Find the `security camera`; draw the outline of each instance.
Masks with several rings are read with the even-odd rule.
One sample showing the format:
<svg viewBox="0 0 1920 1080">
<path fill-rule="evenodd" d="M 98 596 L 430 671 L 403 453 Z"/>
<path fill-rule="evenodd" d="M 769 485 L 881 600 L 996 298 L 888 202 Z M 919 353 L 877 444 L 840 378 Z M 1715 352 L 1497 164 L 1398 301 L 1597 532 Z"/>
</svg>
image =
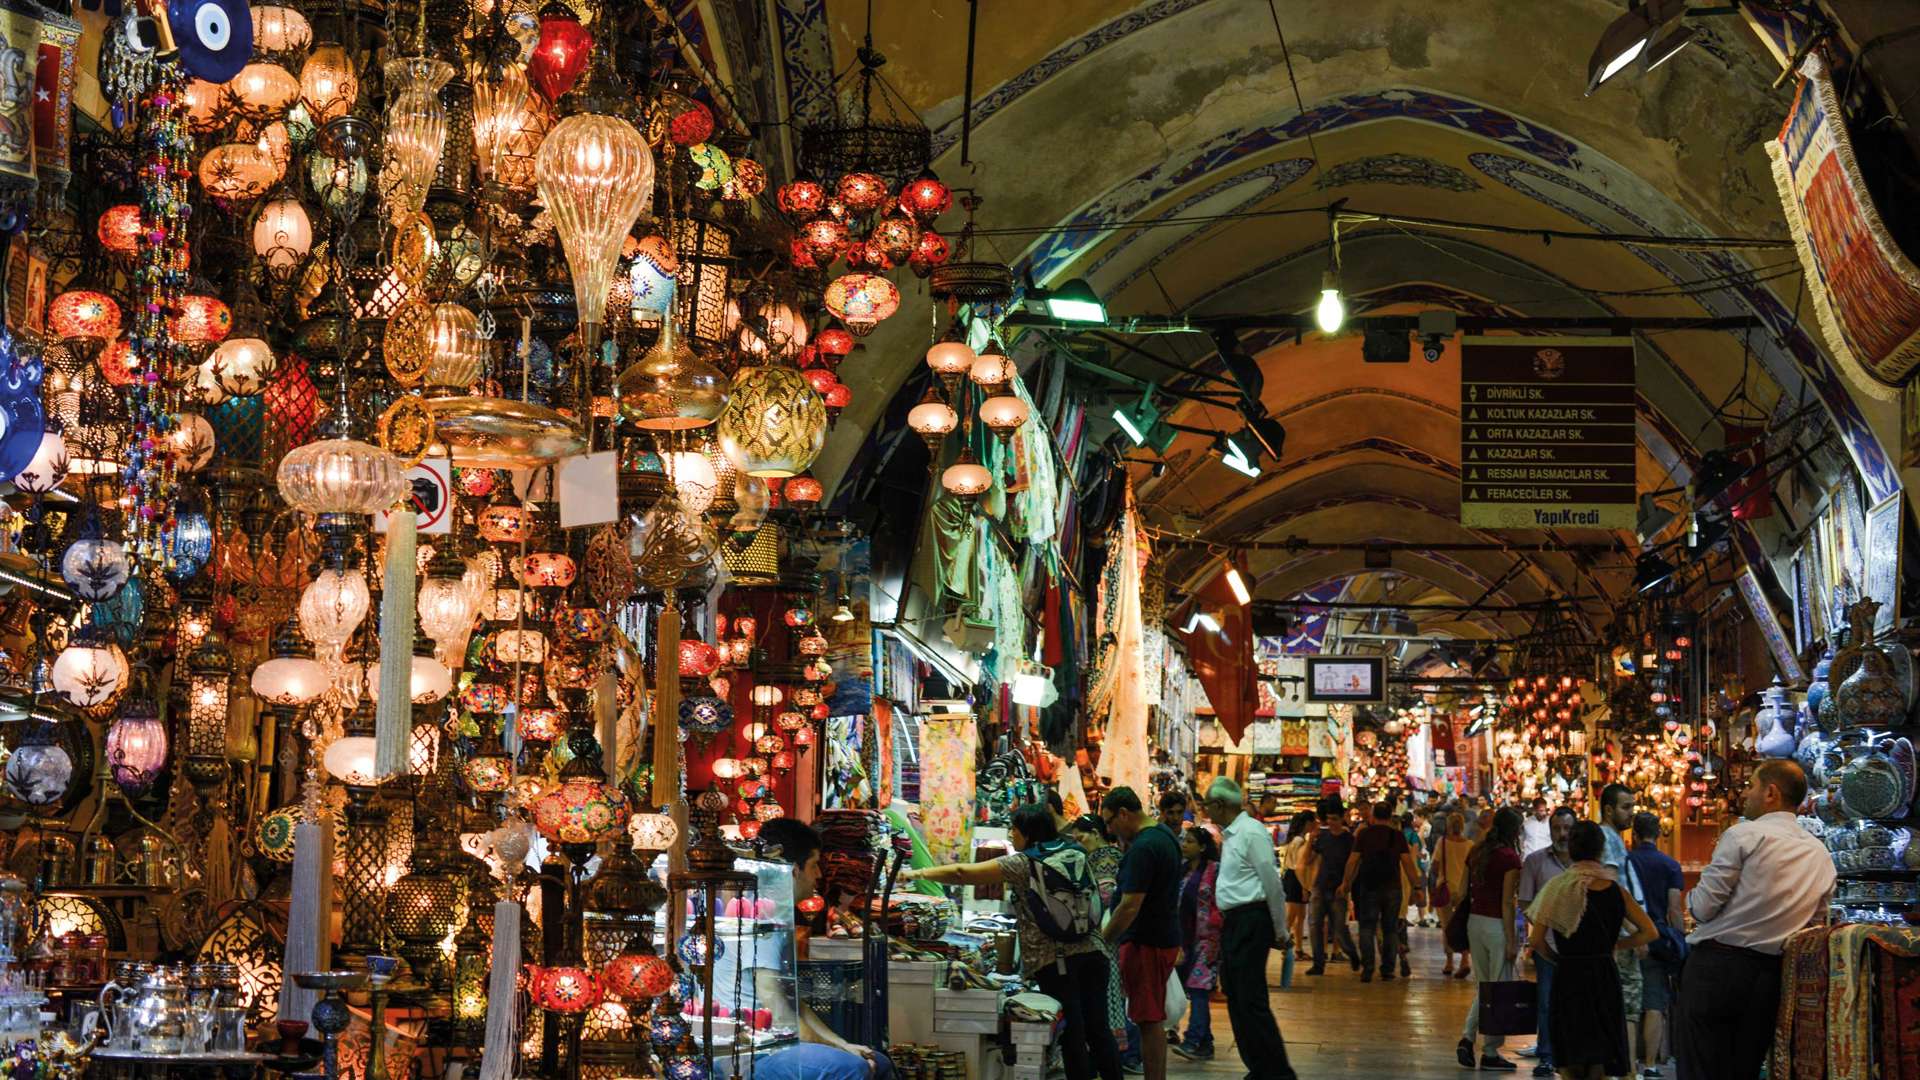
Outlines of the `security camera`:
<svg viewBox="0 0 1920 1080">
<path fill-rule="evenodd" d="M 1442 357 L 1444 350 L 1444 341 L 1441 335 L 1436 333 L 1431 333 L 1421 336 L 1421 346 L 1423 358 L 1429 363 L 1437 363 Z"/>
</svg>

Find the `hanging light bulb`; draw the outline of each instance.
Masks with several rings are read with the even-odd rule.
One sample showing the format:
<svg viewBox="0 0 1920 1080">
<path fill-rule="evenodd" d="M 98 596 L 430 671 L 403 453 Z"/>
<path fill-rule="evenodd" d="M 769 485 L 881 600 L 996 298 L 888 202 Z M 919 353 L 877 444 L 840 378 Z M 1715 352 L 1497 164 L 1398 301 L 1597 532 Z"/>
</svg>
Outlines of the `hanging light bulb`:
<svg viewBox="0 0 1920 1080">
<path fill-rule="evenodd" d="M 1336 334 L 1343 327 L 1347 309 L 1342 298 L 1337 276 L 1332 270 L 1323 273 L 1320 299 L 1315 310 L 1316 325 L 1325 334 Z"/>
<path fill-rule="evenodd" d="M 510 152 L 513 136 L 525 124 L 530 90 L 527 77 L 519 66 L 510 64 L 482 65 L 474 76 L 473 129 L 476 168 L 483 184 L 497 180 L 502 156 Z"/>
</svg>

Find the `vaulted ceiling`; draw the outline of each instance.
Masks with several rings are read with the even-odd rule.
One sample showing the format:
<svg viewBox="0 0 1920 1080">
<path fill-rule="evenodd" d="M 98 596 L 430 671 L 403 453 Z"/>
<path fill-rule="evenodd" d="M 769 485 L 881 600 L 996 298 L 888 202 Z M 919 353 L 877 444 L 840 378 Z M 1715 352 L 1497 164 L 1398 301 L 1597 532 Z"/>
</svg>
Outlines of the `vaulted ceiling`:
<svg viewBox="0 0 1920 1080">
<path fill-rule="evenodd" d="M 1348 211 L 1608 233 L 1787 238 L 1762 141 L 1779 129 L 1792 89 L 1773 85 L 1780 66 L 1740 16 L 1694 18 L 1698 42 L 1648 76 L 1621 78 L 1584 97 L 1588 52 L 1625 4 L 1611 0 L 1351 0 L 1338 4 L 1248 0 L 979 0 L 972 126 L 963 162 L 960 121 L 969 9 L 966 0 L 876 1 L 870 30 L 887 78 L 935 131 L 937 173 L 982 195 L 982 256 L 1030 268 L 1040 285 L 1085 276 L 1115 313 L 1197 315 L 1308 310 L 1330 257 L 1327 216 L 1309 211 L 1343 199 Z M 1285 457 L 1251 480 L 1222 467 L 1200 435 L 1181 435 L 1158 474 L 1143 460 L 1130 466 L 1150 524 L 1228 547 L 1302 537 L 1321 543 L 1615 545 L 1615 551 L 1399 553 L 1387 578 L 1364 572 L 1358 551 L 1254 552 L 1260 596 L 1281 599 L 1333 584 L 1348 594 L 1512 605 L 1554 596 L 1591 596 L 1585 620 L 1594 627 L 1631 575 L 1632 538 L 1588 531 L 1479 533 L 1459 525 L 1459 348 L 1450 342 L 1438 363 L 1363 364 L 1358 335 L 1244 338 L 1265 373 L 1263 403 L 1289 430 Z M 1871 489 L 1894 490 L 1898 476 L 1876 434 L 1899 430 L 1889 407 L 1851 392 L 1795 316 L 1805 310 L 1791 247 L 1706 251 L 1362 223 L 1342 225 L 1338 247 L 1344 288 L 1360 309 L 1533 315 L 1758 316 L 1765 328 L 1746 333 L 1681 329 L 1640 336 L 1640 488 L 1646 492 L 1684 482 L 1702 451 L 1723 445 L 1726 420 L 1758 423 L 1809 402 L 1822 404 Z M 786 94 L 802 117 L 850 62 L 867 31 L 867 0 L 774 0 Z M 932 320 L 924 293 L 908 285 L 902 309 L 840 371 L 856 396 L 842 423 L 870 425 L 925 352 Z M 1205 335 L 1155 335 L 1112 350 L 1109 363 L 1134 377 L 1205 390 L 1209 380 L 1176 373 L 1165 361 L 1224 377 Z M 1502 636 L 1523 628 L 1524 619 L 1428 620 L 1437 636 Z M 1171 417 L 1194 427 L 1238 427 L 1229 410 L 1187 401 Z M 840 441 L 815 468 L 830 485 L 846 467 L 855 447 Z M 1052 345 L 1031 333 L 1015 349 L 1030 362 Z M 1285 65 L 1275 19 L 1284 28 L 1303 111 Z M 1204 554 L 1173 561 L 1175 577 L 1203 569 Z M 1137 227 L 1170 216 L 1190 223 Z M 1231 211 L 1233 221 L 1190 222 Z"/>
</svg>

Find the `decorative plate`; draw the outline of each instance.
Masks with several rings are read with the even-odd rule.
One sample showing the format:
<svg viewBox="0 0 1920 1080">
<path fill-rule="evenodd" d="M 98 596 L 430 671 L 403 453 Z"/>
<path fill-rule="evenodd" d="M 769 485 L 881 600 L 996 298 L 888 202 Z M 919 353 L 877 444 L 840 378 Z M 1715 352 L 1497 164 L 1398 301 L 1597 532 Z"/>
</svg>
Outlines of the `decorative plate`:
<svg viewBox="0 0 1920 1080">
<path fill-rule="evenodd" d="M 1916 759 L 1914 747 L 1908 738 L 1900 737 L 1892 740 L 1887 749 L 1887 756 L 1897 770 L 1902 782 L 1902 805 L 1910 805 L 1916 796 Z"/>
<path fill-rule="evenodd" d="M 1839 774 L 1840 794 L 1847 810 L 1863 818 L 1887 818 L 1895 816 L 1904 810 L 1901 798 L 1903 783 L 1898 771 L 1888 759 L 1879 755 L 1867 755 L 1849 764 Z"/>
</svg>

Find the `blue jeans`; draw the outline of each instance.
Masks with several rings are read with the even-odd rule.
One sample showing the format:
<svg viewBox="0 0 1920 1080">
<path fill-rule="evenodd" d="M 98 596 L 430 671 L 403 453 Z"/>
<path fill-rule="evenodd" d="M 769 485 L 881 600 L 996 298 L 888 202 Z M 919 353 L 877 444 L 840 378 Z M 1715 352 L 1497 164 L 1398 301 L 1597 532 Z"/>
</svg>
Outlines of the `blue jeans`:
<svg viewBox="0 0 1920 1080">
<path fill-rule="evenodd" d="M 1186 990 L 1189 1001 L 1189 1017 L 1184 1042 L 1187 1047 L 1208 1052 L 1213 1050 L 1213 1037 L 1209 1004 L 1211 990 L 1190 988 Z"/>
<path fill-rule="evenodd" d="M 1551 1029 L 1548 1009 L 1556 964 L 1535 953 L 1534 958 L 1537 983 L 1537 1060 L 1544 1064 L 1552 1065 Z"/>
</svg>

